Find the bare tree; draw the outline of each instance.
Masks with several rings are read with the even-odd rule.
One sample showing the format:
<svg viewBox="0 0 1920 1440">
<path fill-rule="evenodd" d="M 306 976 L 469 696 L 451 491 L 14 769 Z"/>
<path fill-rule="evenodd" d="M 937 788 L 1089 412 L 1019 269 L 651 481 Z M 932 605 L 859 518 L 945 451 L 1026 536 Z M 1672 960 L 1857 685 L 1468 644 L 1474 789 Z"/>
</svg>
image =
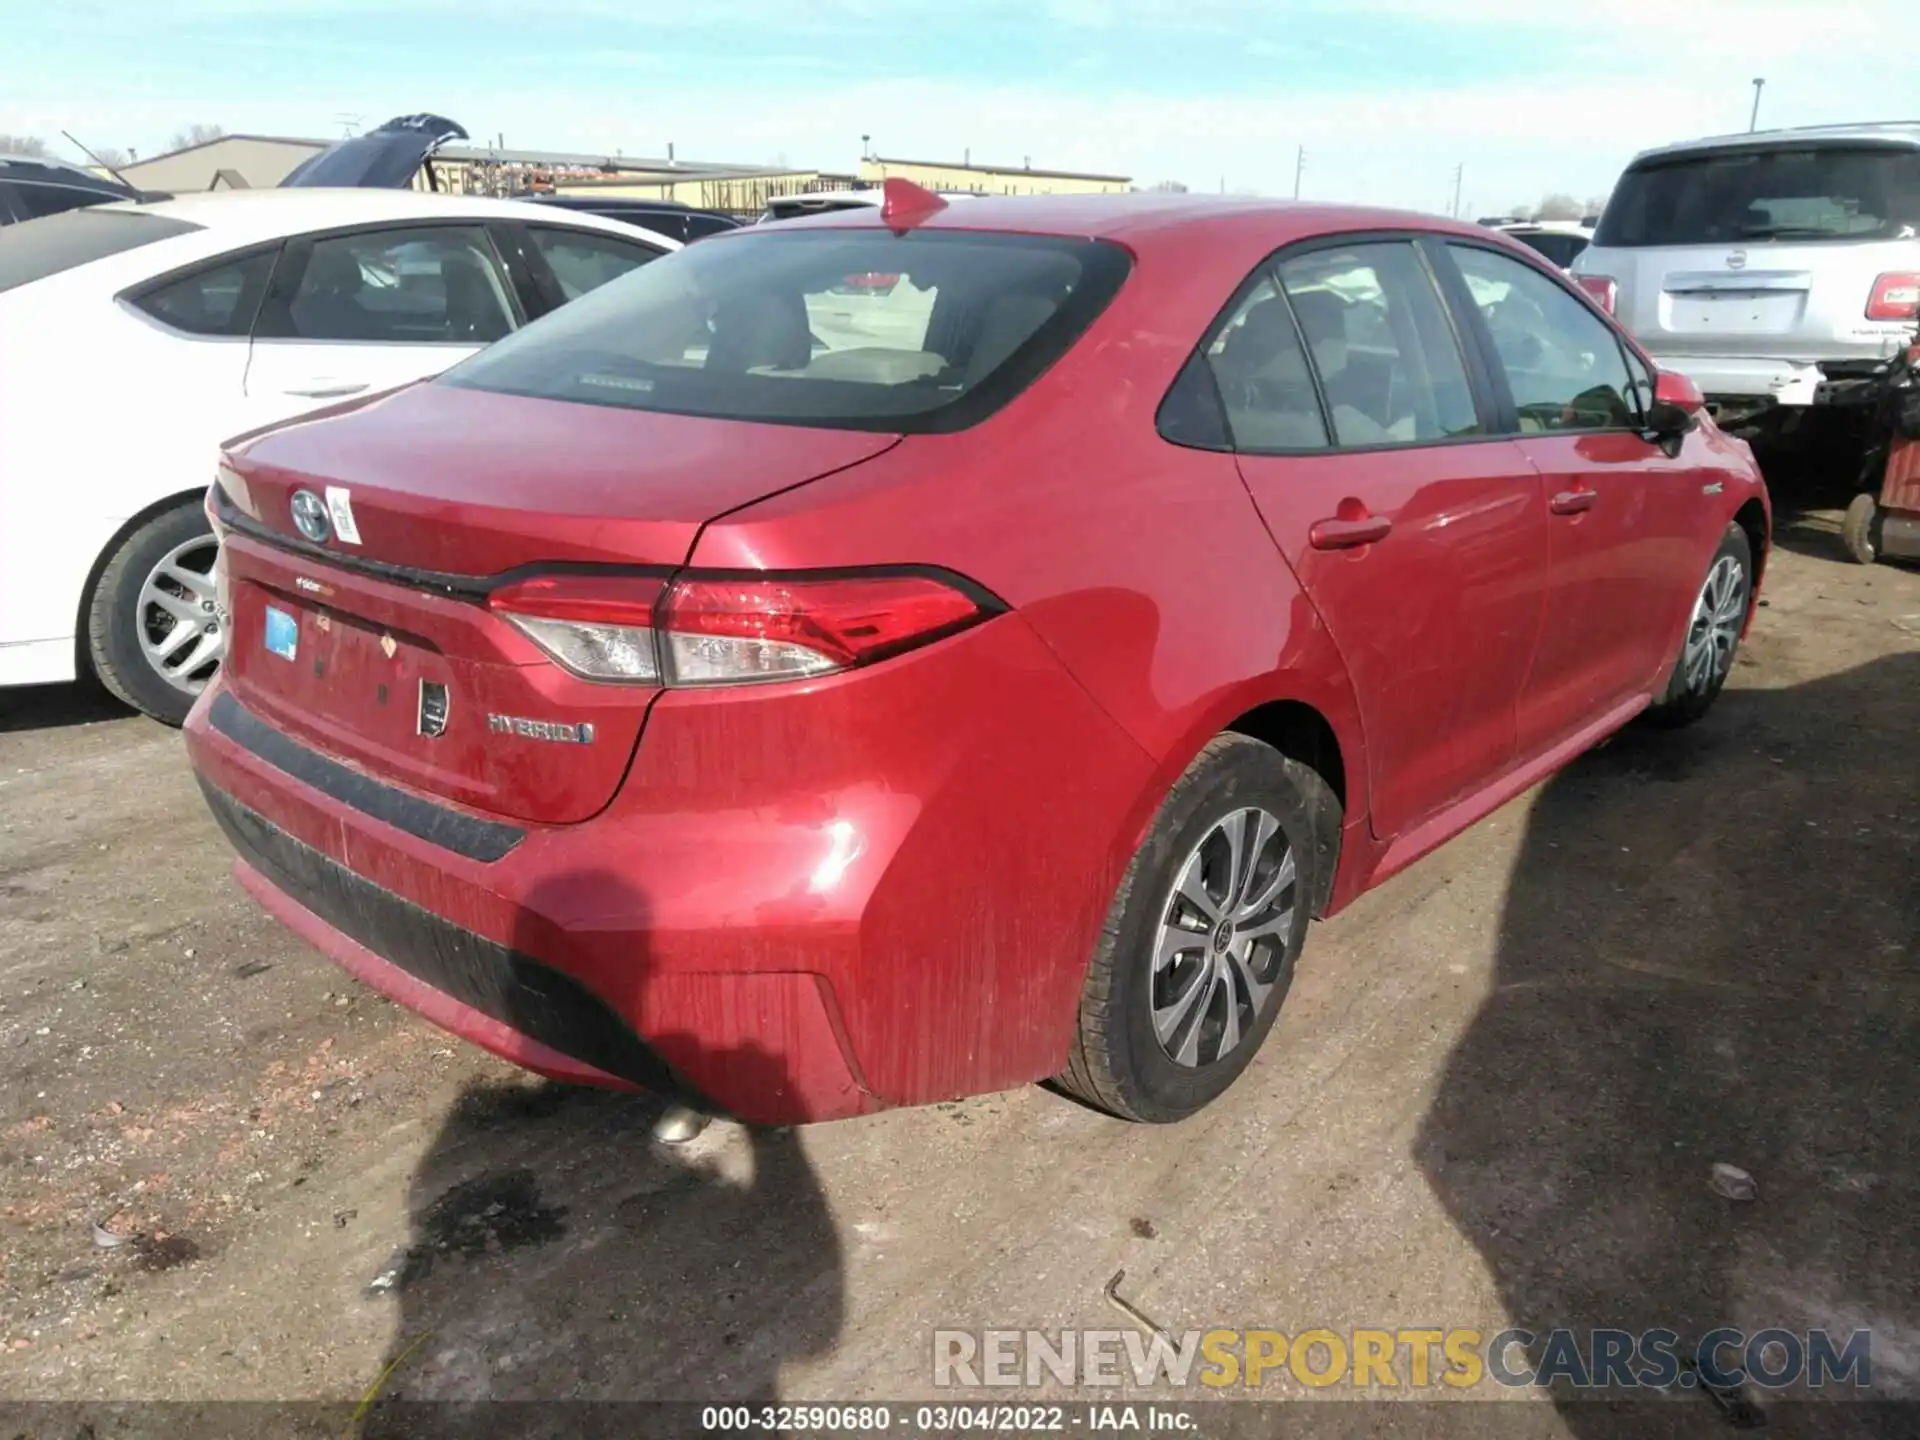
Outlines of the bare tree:
<svg viewBox="0 0 1920 1440">
<path fill-rule="evenodd" d="M 208 143 L 223 137 L 226 133 L 223 127 L 217 124 L 195 123 L 174 134 L 169 148 L 173 150 L 181 150 Z"/>
<path fill-rule="evenodd" d="M 1176 180 L 1163 180 L 1147 188 L 1153 193 L 1183 194 L 1189 193 L 1189 187 L 1185 184 Z"/>
<path fill-rule="evenodd" d="M 0 133 L 0 154 L 6 154 L 35 157 L 47 157 L 51 153 L 48 145 L 43 139 L 33 136 L 12 135 Z"/>
<path fill-rule="evenodd" d="M 1598 216 L 1603 212 L 1609 196 L 1602 196 L 1596 198 L 1590 197 L 1586 202 L 1584 214 L 1591 216 Z"/>
<path fill-rule="evenodd" d="M 102 146 L 92 148 L 91 153 L 98 163 L 108 168 L 118 168 L 130 164 L 130 155 L 118 147 Z"/>
<path fill-rule="evenodd" d="M 1536 218 L 1543 220 L 1566 221 L 1578 220 L 1587 212 L 1583 210 L 1579 201 L 1569 194 L 1557 192 L 1545 195 L 1539 205 Z"/>
</svg>

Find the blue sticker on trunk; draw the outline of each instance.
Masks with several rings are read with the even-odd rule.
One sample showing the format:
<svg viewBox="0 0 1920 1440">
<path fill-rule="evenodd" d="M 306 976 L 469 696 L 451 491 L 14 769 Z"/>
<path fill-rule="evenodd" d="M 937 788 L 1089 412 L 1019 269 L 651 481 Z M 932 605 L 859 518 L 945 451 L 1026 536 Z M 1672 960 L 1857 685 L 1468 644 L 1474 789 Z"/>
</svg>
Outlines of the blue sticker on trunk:
<svg viewBox="0 0 1920 1440">
<path fill-rule="evenodd" d="M 292 662 L 296 657 L 298 637 L 297 623 L 291 615 L 269 605 L 265 611 L 264 645 L 267 650 Z"/>
</svg>

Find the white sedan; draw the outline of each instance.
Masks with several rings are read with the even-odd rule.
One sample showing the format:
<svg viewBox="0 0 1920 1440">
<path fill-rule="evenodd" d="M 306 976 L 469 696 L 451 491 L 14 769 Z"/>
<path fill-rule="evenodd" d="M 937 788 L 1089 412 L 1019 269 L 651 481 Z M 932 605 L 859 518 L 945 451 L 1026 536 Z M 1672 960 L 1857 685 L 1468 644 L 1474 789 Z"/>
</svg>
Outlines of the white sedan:
<svg viewBox="0 0 1920 1440">
<path fill-rule="evenodd" d="M 537 316 L 672 249 L 678 242 L 603 217 L 514 202 L 390 189 L 288 189 L 215 193 L 81 209 L 0 229 L 0 687 L 69 681 L 90 673 L 128 704 L 177 724 L 218 666 L 221 640 L 212 573 L 217 551 L 202 506 L 219 442 L 235 434 L 434 374 Z"/>
</svg>

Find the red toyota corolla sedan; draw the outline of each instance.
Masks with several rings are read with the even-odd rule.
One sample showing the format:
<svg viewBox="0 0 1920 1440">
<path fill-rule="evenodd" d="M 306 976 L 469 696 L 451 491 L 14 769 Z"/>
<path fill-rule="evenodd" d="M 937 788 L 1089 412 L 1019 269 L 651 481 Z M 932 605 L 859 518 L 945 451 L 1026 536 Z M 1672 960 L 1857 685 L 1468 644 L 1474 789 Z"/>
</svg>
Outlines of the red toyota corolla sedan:
<svg viewBox="0 0 1920 1440">
<path fill-rule="evenodd" d="M 1639 715 L 1690 722 L 1718 695 L 1750 616 L 1769 543 L 1769 503 L 1750 453 L 1541 258 L 1487 230 L 1409 214 L 1175 196 L 940 200 L 896 182 L 885 207 L 717 236 L 602 288 L 432 381 L 231 444 L 209 503 L 225 540 L 231 655 L 187 724 L 191 757 L 251 894 L 369 985 L 493 1051 L 551 1077 L 664 1091 L 757 1123 L 827 1119 L 1049 1078 L 1121 1117 L 1171 1122 L 1220 1095 L 1273 1028 L 1308 928 Z"/>
</svg>

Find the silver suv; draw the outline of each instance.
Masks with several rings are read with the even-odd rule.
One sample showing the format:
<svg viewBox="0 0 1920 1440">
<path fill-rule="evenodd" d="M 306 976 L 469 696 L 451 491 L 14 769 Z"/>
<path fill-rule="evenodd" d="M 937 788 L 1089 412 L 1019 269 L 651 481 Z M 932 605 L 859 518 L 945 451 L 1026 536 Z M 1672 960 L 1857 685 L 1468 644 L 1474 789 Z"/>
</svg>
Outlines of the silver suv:
<svg viewBox="0 0 1920 1440">
<path fill-rule="evenodd" d="M 1724 422 L 1765 432 L 1795 428 L 1814 406 L 1853 410 L 1872 403 L 1890 358 L 1908 342 L 1920 311 L 1920 122 L 1888 122 L 1775 131 L 1690 141 L 1640 154 L 1623 174 L 1604 210 L 1592 243 L 1572 264 L 1578 282 L 1621 319 L 1660 365 L 1690 375 Z"/>
</svg>

